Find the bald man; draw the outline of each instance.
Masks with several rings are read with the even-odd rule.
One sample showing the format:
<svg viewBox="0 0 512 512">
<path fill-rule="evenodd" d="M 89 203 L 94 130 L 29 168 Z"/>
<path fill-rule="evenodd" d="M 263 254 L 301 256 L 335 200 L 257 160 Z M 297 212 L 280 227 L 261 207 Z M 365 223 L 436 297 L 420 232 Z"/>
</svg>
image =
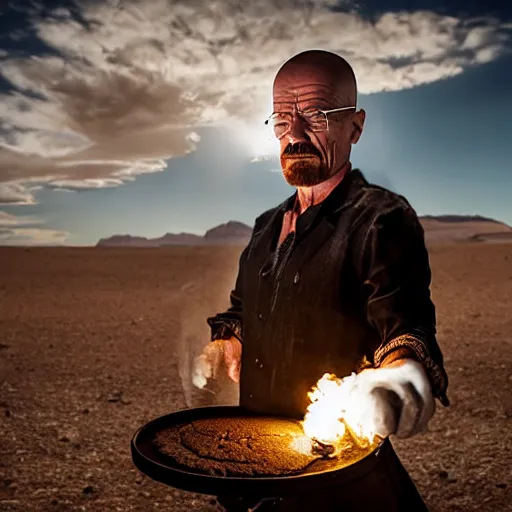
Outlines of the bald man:
<svg viewBox="0 0 512 512">
<path fill-rule="evenodd" d="M 357 83 L 350 64 L 336 54 L 317 50 L 300 53 L 282 65 L 273 84 L 273 113 L 267 122 L 280 143 L 280 161 L 285 180 L 297 190 L 290 198 L 256 219 L 251 240 L 241 255 L 238 274 L 229 309 L 208 319 L 213 339 L 195 363 L 194 383 L 200 388 L 217 373 L 219 361 L 224 360 L 229 376 L 240 385 L 240 405 L 256 412 L 302 418 L 308 405 L 308 392 L 326 371 L 343 378 L 355 371 L 361 418 L 372 422 L 382 436 L 410 437 L 424 431 L 435 410 L 435 399 L 448 406 L 446 374 L 436 336 L 435 309 L 430 296 L 431 271 L 422 228 L 416 214 L 405 198 L 368 182 L 350 163 L 351 147 L 360 140 L 365 121 L 365 111 L 357 109 Z M 416 488 L 387 440 L 379 454 L 379 462 L 373 473 L 345 487 L 335 486 L 314 496 L 297 496 L 275 501 L 260 501 L 258 510 L 290 510 L 419 512 L 427 509 Z M 249 510 L 256 502 L 222 499 L 227 510 Z"/>
</svg>

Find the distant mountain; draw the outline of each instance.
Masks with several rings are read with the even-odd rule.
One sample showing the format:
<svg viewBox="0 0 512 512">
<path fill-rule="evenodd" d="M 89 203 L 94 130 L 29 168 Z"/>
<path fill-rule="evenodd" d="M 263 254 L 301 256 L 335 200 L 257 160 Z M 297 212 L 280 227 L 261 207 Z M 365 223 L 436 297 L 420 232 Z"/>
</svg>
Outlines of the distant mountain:
<svg viewBox="0 0 512 512">
<path fill-rule="evenodd" d="M 249 240 L 252 232 L 252 228 L 242 223 L 234 221 L 230 221 L 225 224 L 220 225 L 207 231 L 204 236 L 186 233 L 174 234 L 168 233 L 158 238 L 149 238 L 137 236 L 123 235 L 115 235 L 108 238 L 103 238 L 98 241 L 97 246 L 105 246 L 156 247 L 182 245 L 245 245 Z"/>
<path fill-rule="evenodd" d="M 149 241 L 158 246 L 175 245 L 195 245 L 203 243 L 203 238 L 199 235 L 184 233 L 183 232 L 178 234 L 167 233 L 160 238 L 150 239 Z"/>
<path fill-rule="evenodd" d="M 424 228 L 426 241 L 431 244 L 471 241 L 493 242 L 498 241 L 512 241 L 512 227 L 502 222 L 489 218 L 480 216 L 460 215 L 442 215 L 438 216 L 429 216 L 419 217 Z"/>
<path fill-rule="evenodd" d="M 476 241 L 499 242 L 512 241 L 512 228 L 502 222 L 481 216 L 459 215 L 448 215 L 419 217 L 425 231 L 427 243 L 447 243 L 469 241 Z M 116 235 L 106 238 L 100 239 L 96 246 L 107 247 L 155 247 L 185 245 L 238 245 L 242 246 L 248 243 L 253 229 L 242 222 L 230 221 L 225 224 L 217 226 L 207 231 L 204 236 L 185 233 L 174 234 L 168 233 L 158 238 L 150 238 L 127 235 Z"/>
<path fill-rule="evenodd" d="M 152 240 L 145 237 L 127 235 L 114 235 L 108 238 L 98 240 L 97 246 L 111 246 L 150 247 L 155 245 Z"/>
<path fill-rule="evenodd" d="M 245 239 L 251 236 L 252 232 L 252 228 L 242 223 L 234 221 L 229 221 L 228 223 L 220 225 L 209 230 L 205 234 L 203 239 L 214 242 L 221 240 L 225 240 L 229 239 L 234 241 L 239 238 Z"/>
<path fill-rule="evenodd" d="M 434 220 L 440 222 L 492 222 L 490 223 L 504 224 L 500 222 L 490 218 L 476 215 L 443 215 L 433 216 L 428 215 L 419 218 L 422 220 Z"/>
</svg>

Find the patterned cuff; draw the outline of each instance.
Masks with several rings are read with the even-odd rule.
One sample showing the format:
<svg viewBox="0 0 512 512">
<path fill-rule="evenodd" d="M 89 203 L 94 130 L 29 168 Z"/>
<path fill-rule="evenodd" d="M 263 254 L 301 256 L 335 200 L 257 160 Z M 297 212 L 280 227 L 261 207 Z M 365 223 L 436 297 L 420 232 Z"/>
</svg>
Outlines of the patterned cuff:
<svg viewBox="0 0 512 512">
<path fill-rule="evenodd" d="M 393 352 L 399 349 L 405 348 L 411 350 L 415 355 L 418 361 L 423 364 L 432 387 L 433 395 L 440 400 L 441 404 L 445 406 L 449 406 L 449 400 L 446 394 L 447 386 L 447 375 L 442 365 L 437 364 L 429 354 L 426 343 L 419 337 L 408 334 L 404 334 L 393 339 L 377 349 L 374 356 L 374 361 L 376 366 L 381 366 L 384 360 Z"/>
<path fill-rule="evenodd" d="M 398 347 L 384 357 L 381 362 L 381 366 L 385 366 L 394 362 L 401 359 L 412 359 L 418 362 L 420 362 L 418 357 L 414 351 L 408 347 Z"/>
<path fill-rule="evenodd" d="M 228 339 L 232 337 L 236 338 L 242 343 L 242 326 L 240 320 L 232 318 L 222 318 L 218 316 L 207 318 L 207 322 L 211 329 L 211 341 L 222 339 Z"/>
</svg>

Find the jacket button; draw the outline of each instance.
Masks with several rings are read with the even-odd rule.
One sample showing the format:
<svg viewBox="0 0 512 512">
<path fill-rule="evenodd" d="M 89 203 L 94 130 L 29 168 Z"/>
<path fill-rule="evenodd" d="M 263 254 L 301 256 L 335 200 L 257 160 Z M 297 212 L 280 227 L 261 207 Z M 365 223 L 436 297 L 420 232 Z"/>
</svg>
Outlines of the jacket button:
<svg viewBox="0 0 512 512">
<path fill-rule="evenodd" d="M 260 277 L 265 278 L 266 278 L 271 274 L 272 270 L 272 265 L 270 264 L 265 264 L 260 270 Z"/>
<path fill-rule="evenodd" d="M 295 284 L 297 284 L 299 282 L 300 278 L 300 274 L 301 273 L 297 272 L 294 277 L 293 282 Z"/>
<path fill-rule="evenodd" d="M 258 318 L 259 320 L 263 320 L 263 318 L 264 318 L 262 313 L 258 313 Z"/>
</svg>

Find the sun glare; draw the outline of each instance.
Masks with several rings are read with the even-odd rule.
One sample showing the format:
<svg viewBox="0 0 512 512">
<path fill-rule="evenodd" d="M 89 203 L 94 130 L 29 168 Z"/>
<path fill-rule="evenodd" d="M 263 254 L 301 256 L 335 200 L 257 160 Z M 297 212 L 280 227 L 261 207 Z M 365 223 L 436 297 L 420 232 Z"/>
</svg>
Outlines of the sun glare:
<svg viewBox="0 0 512 512">
<path fill-rule="evenodd" d="M 268 127 L 264 125 L 264 121 L 260 123 L 254 122 L 252 123 L 240 123 L 234 128 L 236 132 L 236 136 L 239 141 L 239 144 L 247 150 L 249 158 L 253 161 L 257 161 L 279 156 L 279 145 L 278 141 L 273 135 Z"/>
<path fill-rule="evenodd" d="M 265 121 L 272 111 L 272 99 L 271 95 L 267 95 L 263 98 L 255 99 L 253 114 L 247 119 L 243 121 L 239 119 L 232 124 L 232 129 L 240 147 L 246 150 L 249 158 L 252 162 L 279 157 L 279 142 L 275 137 L 270 127 L 265 125 Z"/>
</svg>

